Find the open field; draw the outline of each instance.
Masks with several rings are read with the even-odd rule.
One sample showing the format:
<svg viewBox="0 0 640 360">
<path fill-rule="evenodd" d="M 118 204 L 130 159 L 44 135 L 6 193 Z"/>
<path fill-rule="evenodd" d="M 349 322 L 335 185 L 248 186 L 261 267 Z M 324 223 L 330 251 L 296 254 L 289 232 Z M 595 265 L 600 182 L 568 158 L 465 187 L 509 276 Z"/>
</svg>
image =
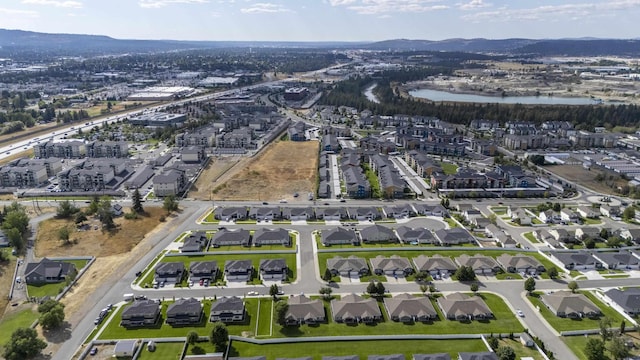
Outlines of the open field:
<svg viewBox="0 0 640 360">
<path fill-rule="evenodd" d="M 612 188 L 602 183 L 595 180 L 596 176 L 601 172 L 608 173 L 597 169 L 588 170 L 579 165 L 555 165 L 551 166 L 546 166 L 543 168 L 573 183 L 590 189 L 596 192 L 606 194 L 615 194 Z M 624 180 L 619 180 L 617 185 L 622 186 L 628 182 Z"/>
<path fill-rule="evenodd" d="M 146 207 L 145 209 L 149 215 L 140 217 L 134 220 L 127 220 L 123 217 L 116 218 L 115 222 L 118 227 L 115 232 L 102 232 L 98 220 L 91 219 L 86 222 L 90 225 L 90 230 L 82 231 L 77 231 L 75 225 L 72 220 L 52 219 L 40 223 L 36 237 L 35 254 L 39 257 L 48 256 L 52 257 L 61 256 L 92 256 L 101 257 L 125 253 L 129 251 L 139 242 L 143 239 L 146 234 L 160 224 L 159 217 L 166 213 L 161 207 Z M 70 237 L 72 244 L 66 245 L 58 239 L 58 230 L 66 225 L 71 231 Z M 99 226 L 97 230 L 93 230 L 95 225 Z"/>
<path fill-rule="evenodd" d="M 213 199 L 228 200 L 252 200 L 265 201 L 281 199 L 294 200 L 293 194 L 297 191 L 304 200 L 308 192 L 315 193 L 317 172 L 319 143 L 315 141 L 302 142 L 278 141 L 267 146 L 257 157 L 253 158 L 247 163 L 242 160 L 223 177 L 212 183 L 204 184 L 199 181 L 196 185 L 199 196 L 209 199 L 209 195 L 211 190 Z M 210 171 L 222 171 L 213 166 Z"/>
<path fill-rule="evenodd" d="M 34 151 L 31 147 L 29 149 L 17 152 L 13 151 L 15 153 L 2 159 L 0 159 L 0 165 L 4 165 L 10 162 L 20 158 L 29 157 L 33 157 L 34 155 Z"/>
<path fill-rule="evenodd" d="M 140 360 L 154 359 L 155 360 L 173 360 L 180 359 L 184 346 L 184 342 L 173 342 L 171 343 L 156 343 L 156 350 L 152 352 L 148 351 L 147 347 L 144 346 L 137 359 Z"/>
<path fill-rule="evenodd" d="M 317 342 L 282 344 L 256 345 L 233 340 L 230 347 L 229 356 L 238 356 L 247 357 L 264 355 L 269 360 L 282 357 L 289 358 L 296 358 L 302 356 L 309 356 L 316 360 L 320 360 L 322 356 L 335 356 L 358 355 L 362 360 L 373 354 L 384 355 L 403 353 L 407 359 L 411 359 L 413 354 L 436 353 L 449 353 L 453 359 L 457 359 L 457 352 L 471 352 L 488 351 L 480 339 L 464 339 L 460 340 L 393 340 L 383 341 L 379 340 L 363 341 Z"/>
<path fill-rule="evenodd" d="M 243 169 L 250 162 L 251 158 L 239 156 L 219 156 L 215 157 L 212 157 L 198 178 L 196 182 L 191 188 L 189 192 L 188 197 L 200 200 L 209 200 L 213 198 L 212 190 L 218 185 L 223 183 L 233 175 Z"/>
</svg>

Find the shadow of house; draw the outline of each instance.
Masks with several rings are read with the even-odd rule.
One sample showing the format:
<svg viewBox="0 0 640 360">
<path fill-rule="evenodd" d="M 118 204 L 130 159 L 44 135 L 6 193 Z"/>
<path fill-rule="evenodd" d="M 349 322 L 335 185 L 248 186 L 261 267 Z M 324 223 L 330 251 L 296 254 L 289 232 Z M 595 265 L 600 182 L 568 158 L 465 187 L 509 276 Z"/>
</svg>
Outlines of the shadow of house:
<svg viewBox="0 0 640 360">
<path fill-rule="evenodd" d="M 168 306 L 166 313 L 166 323 L 172 326 L 186 326 L 200 323 L 203 317 L 203 307 L 200 301 L 194 298 L 189 298 L 187 299 L 178 299 L 172 304 Z"/>
<path fill-rule="evenodd" d="M 140 300 L 134 302 L 122 312 L 120 326 L 127 328 L 151 327 L 157 324 L 161 314 L 160 307 L 160 303 L 153 300 Z"/>
<path fill-rule="evenodd" d="M 209 321 L 214 322 L 219 321 L 225 323 L 240 323 L 244 321 L 246 312 L 244 302 L 241 298 L 233 296 L 235 297 L 223 297 L 212 303 Z"/>
<path fill-rule="evenodd" d="M 429 298 L 422 296 L 416 297 L 406 293 L 397 295 L 391 298 L 384 298 L 384 303 L 389 319 L 398 322 L 410 323 L 418 321 L 423 322 L 429 321 L 437 319 L 437 313 L 432 304 Z"/>
</svg>

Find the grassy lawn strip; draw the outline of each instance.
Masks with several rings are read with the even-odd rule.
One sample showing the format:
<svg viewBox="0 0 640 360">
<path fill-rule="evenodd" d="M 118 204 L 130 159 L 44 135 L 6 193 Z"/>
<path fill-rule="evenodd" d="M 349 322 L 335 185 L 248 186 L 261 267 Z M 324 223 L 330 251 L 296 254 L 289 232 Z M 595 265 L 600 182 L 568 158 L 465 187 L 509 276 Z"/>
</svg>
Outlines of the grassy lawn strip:
<svg viewBox="0 0 640 360">
<path fill-rule="evenodd" d="M 189 326 L 173 327 L 165 323 L 167 308 L 173 301 L 165 301 L 162 305 L 161 318 L 156 326 L 151 328 L 127 329 L 118 325 L 121 319 L 121 315 L 126 306 L 120 308 L 111 321 L 105 327 L 99 338 L 100 339 L 120 339 L 143 338 L 168 337 L 184 337 L 189 331 L 194 330 L 201 336 L 209 336 L 213 325 L 207 318 L 210 314 L 211 304 L 214 300 L 209 299 L 202 301 L 204 316 L 200 324 L 193 326 Z M 246 298 L 245 303 L 247 314 L 245 322 L 240 324 L 231 324 L 227 325 L 228 330 L 231 335 L 254 334 L 255 329 L 258 300 L 257 298 Z"/>
<path fill-rule="evenodd" d="M 179 359 L 182 352 L 184 346 L 184 342 L 178 342 L 166 343 L 156 342 L 156 350 L 152 352 L 147 350 L 146 343 L 137 359 L 141 360 L 148 359 L 170 360 Z M 183 335 L 186 336 L 186 333 Z"/>
<path fill-rule="evenodd" d="M 280 253 L 258 254 L 248 254 L 241 254 L 207 255 L 198 255 L 186 256 L 188 255 L 179 256 L 163 257 L 160 262 L 183 262 L 186 269 L 188 269 L 190 262 L 197 261 L 210 261 L 214 260 L 218 262 L 218 268 L 223 274 L 225 261 L 230 260 L 251 260 L 255 270 L 254 273 L 258 271 L 259 265 L 261 259 L 267 259 L 284 258 L 289 269 L 288 280 L 292 282 L 295 281 L 297 272 L 296 261 L 296 253 Z M 153 276 L 151 276 L 151 281 L 153 281 Z"/>
<path fill-rule="evenodd" d="M 259 310 L 256 335 L 258 337 L 267 337 L 271 336 L 272 309 L 273 301 L 269 298 L 259 298 Z"/>
<path fill-rule="evenodd" d="M 154 259 L 143 271 L 143 274 L 134 281 L 134 284 L 138 284 L 142 286 L 147 283 L 150 286 L 153 281 L 155 272 L 153 270 L 155 266 L 158 261 L 163 258 L 167 251 L 163 249 Z"/>
<path fill-rule="evenodd" d="M 12 314 L 5 316 L 0 324 L 0 345 L 6 344 L 9 340 L 13 331 L 19 328 L 24 327 L 30 327 L 33 322 L 38 319 L 39 315 L 34 309 L 30 308 L 26 308 Z"/>
<path fill-rule="evenodd" d="M 523 234 L 523 237 L 529 241 L 529 242 L 534 243 L 539 243 L 539 242 L 535 237 L 533 234 L 533 232 L 528 232 Z"/>
<path fill-rule="evenodd" d="M 436 353 L 449 353 L 453 359 L 457 359 L 457 352 L 477 352 L 488 351 L 480 339 L 466 339 L 462 340 L 403 340 L 383 341 L 379 340 L 371 341 L 312 342 L 284 344 L 256 345 L 238 341 L 232 341 L 228 356 L 238 356 L 247 357 L 264 355 L 269 360 L 277 358 L 294 358 L 304 356 L 310 356 L 315 360 L 320 360 L 322 356 L 334 356 L 357 355 L 362 359 L 367 359 L 368 355 L 376 354 L 385 355 L 403 353 L 407 359 L 411 359 L 413 354 Z"/>
<path fill-rule="evenodd" d="M 527 296 L 534 306 L 539 307 L 540 312 L 550 325 L 559 332 L 565 331 L 580 330 L 599 329 L 599 318 L 594 319 L 584 318 L 578 319 L 562 318 L 555 315 L 544 305 L 539 297 L 541 293 L 537 293 L 532 296 Z M 613 324 L 619 324 L 623 318 L 616 311 L 602 303 L 592 294 L 588 292 L 580 292 L 583 294 L 590 300 L 602 311 L 603 317 L 609 317 L 612 321 Z"/>
<path fill-rule="evenodd" d="M 206 215 L 202 221 L 203 224 L 215 224 L 219 223 L 219 219 L 215 219 L 215 215 L 213 210 L 210 210 L 207 215 Z"/>
<path fill-rule="evenodd" d="M 510 347 L 515 350 L 516 355 L 516 359 L 522 359 L 526 357 L 530 357 L 536 360 L 543 360 L 542 355 L 537 351 L 532 348 L 525 347 L 516 339 L 512 340 L 508 338 L 503 339 L 499 340 L 499 346 L 506 346 Z"/>
</svg>

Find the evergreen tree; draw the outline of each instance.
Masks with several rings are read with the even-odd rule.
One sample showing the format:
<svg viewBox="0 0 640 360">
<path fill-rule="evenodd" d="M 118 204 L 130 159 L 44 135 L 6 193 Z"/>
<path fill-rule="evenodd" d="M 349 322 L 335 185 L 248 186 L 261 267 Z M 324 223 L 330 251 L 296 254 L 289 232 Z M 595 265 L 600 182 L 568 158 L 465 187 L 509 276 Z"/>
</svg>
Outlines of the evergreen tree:
<svg viewBox="0 0 640 360">
<path fill-rule="evenodd" d="M 144 212 L 144 211 L 141 200 L 141 195 L 138 189 L 136 188 L 133 193 L 132 196 L 132 207 L 133 211 L 139 214 L 145 213 Z"/>
</svg>

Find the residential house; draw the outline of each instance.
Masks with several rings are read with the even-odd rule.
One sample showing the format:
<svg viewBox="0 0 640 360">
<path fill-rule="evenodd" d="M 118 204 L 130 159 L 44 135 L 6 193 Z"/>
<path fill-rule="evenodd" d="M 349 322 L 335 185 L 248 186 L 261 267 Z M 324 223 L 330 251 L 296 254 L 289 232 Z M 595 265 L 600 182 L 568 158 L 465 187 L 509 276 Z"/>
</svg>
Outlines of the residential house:
<svg viewBox="0 0 640 360">
<path fill-rule="evenodd" d="M 114 217 L 118 217 L 123 215 L 123 206 L 117 203 L 111 206 L 111 212 Z"/>
<path fill-rule="evenodd" d="M 485 351 L 487 352 L 459 352 L 458 355 L 458 360 L 499 360 L 499 358 L 495 352 Z"/>
<path fill-rule="evenodd" d="M 437 278 L 444 276 L 448 276 L 452 274 L 457 270 L 458 266 L 448 257 L 444 257 L 436 254 L 430 257 L 424 255 L 420 255 L 414 258 L 413 257 L 413 262 L 418 272 L 428 272 L 432 277 Z"/>
<path fill-rule="evenodd" d="M 264 245 L 278 245 L 290 247 L 291 245 L 291 238 L 289 233 L 286 229 L 280 228 L 271 229 L 269 228 L 262 228 L 255 231 L 253 235 L 253 244 L 257 247 Z"/>
<path fill-rule="evenodd" d="M 394 255 L 387 257 L 380 255 L 370 259 L 371 267 L 376 275 L 381 275 L 399 277 L 403 277 L 411 274 L 415 271 L 407 258 Z"/>
<path fill-rule="evenodd" d="M 600 212 L 603 216 L 612 217 L 620 216 L 622 212 L 621 211 L 619 206 L 612 205 L 606 204 L 602 204 L 600 207 Z"/>
<path fill-rule="evenodd" d="M 203 306 L 200 301 L 194 298 L 190 298 L 186 299 L 179 299 L 168 306 L 166 313 L 166 323 L 172 326 L 186 326 L 200 323 L 203 317 Z"/>
<path fill-rule="evenodd" d="M 362 228 L 359 232 L 363 243 L 384 243 L 399 242 L 399 240 L 395 233 L 391 229 L 381 225 L 373 225 Z"/>
<path fill-rule="evenodd" d="M 540 221 L 547 224 L 556 222 L 560 220 L 560 216 L 556 214 L 553 210 L 548 209 L 539 213 L 538 218 Z"/>
<path fill-rule="evenodd" d="M 74 264 L 70 262 L 65 262 L 56 260 L 52 260 L 45 257 L 39 262 L 30 262 L 26 264 L 25 271 L 25 282 L 30 285 L 36 285 L 50 283 L 56 283 L 65 281 L 68 276 L 72 276 L 75 277 L 77 270 Z"/>
<path fill-rule="evenodd" d="M 591 219 L 597 218 L 600 214 L 598 210 L 590 206 L 580 206 L 577 208 L 577 212 L 581 217 L 586 218 L 593 218 Z"/>
<path fill-rule="evenodd" d="M 209 320 L 212 322 L 235 323 L 243 322 L 246 314 L 244 300 L 238 297 L 234 296 L 232 297 L 221 297 L 211 304 L 211 308 Z"/>
<path fill-rule="evenodd" d="M 470 222 L 473 227 L 475 231 L 481 231 L 486 230 L 487 225 L 492 225 L 490 220 L 488 218 L 482 217 L 473 217 Z"/>
<path fill-rule="evenodd" d="M 392 218 L 399 219 L 411 217 L 416 216 L 416 212 L 410 204 L 403 204 L 405 205 L 392 206 L 388 206 L 383 208 L 384 213 L 385 213 L 387 218 Z"/>
<path fill-rule="evenodd" d="M 319 220 L 332 221 L 338 221 L 349 218 L 346 208 L 316 208 L 316 216 Z"/>
<path fill-rule="evenodd" d="M 567 208 L 563 208 L 560 212 L 560 216 L 562 221 L 568 222 L 577 223 L 579 219 L 579 215 L 574 211 L 571 209 Z"/>
<path fill-rule="evenodd" d="M 586 317 L 593 318 L 601 315 L 600 309 L 590 300 L 583 294 L 577 293 L 573 293 L 569 291 L 557 291 L 555 292 L 541 295 L 542 302 L 558 317 L 579 318 Z"/>
<path fill-rule="evenodd" d="M 288 325 L 292 325 L 313 324 L 322 323 L 326 321 L 325 309 L 321 300 L 312 300 L 303 294 L 292 296 L 288 299 L 288 309 L 285 315 L 285 323 Z"/>
<path fill-rule="evenodd" d="M 226 260 L 224 270 L 226 280 L 231 281 L 249 281 L 253 274 L 253 266 L 251 260 Z"/>
<path fill-rule="evenodd" d="M 126 307 L 122 313 L 121 318 L 120 326 L 127 328 L 145 327 L 154 326 L 160 318 L 161 314 L 161 304 L 154 300 L 138 300 L 133 302 L 130 306 Z"/>
<path fill-rule="evenodd" d="M 502 270 L 501 269 L 497 262 L 491 257 L 483 255 L 478 254 L 472 255 L 463 254 L 455 258 L 456 263 L 460 266 L 467 266 L 472 268 L 476 274 L 485 275 L 492 275 Z"/>
<path fill-rule="evenodd" d="M 632 229 L 623 228 L 625 229 L 620 229 L 617 233 L 620 237 L 626 240 L 636 242 L 634 243 L 640 244 L 640 229 L 636 228 L 630 228 Z"/>
<path fill-rule="evenodd" d="M 580 227 L 575 230 L 575 236 L 576 240 L 583 241 L 588 239 L 592 239 L 596 240 L 600 238 L 600 229 L 593 227 Z"/>
<path fill-rule="evenodd" d="M 534 237 L 539 241 L 544 243 L 551 247 L 551 248 L 556 249 L 562 248 L 562 246 L 548 230 L 541 229 L 543 230 L 537 230 L 533 232 Z"/>
<path fill-rule="evenodd" d="M 550 235 L 554 238 L 556 242 L 568 243 L 572 243 L 576 242 L 575 235 L 564 229 L 560 228 L 555 228 L 548 231 Z"/>
<path fill-rule="evenodd" d="M 183 244 L 180 248 L 180 252 L 184 253 L 197 252 L 201 252 L 202 250 L 207 248 L 208 242 L 207 234 L 203 231 L 199 231 L 190 234 L 184 239 Z"/>
<path fill-rule="evenodd" d="M 244 229 L 221 229 L 216 232 L 213 236 L 211 240 L 211 246 L 217 248 L 223 246 L 241 246 L 248 247 L 251 245 L 251 241 L 250 232 Z"/>
<path fill-rule="evenodd" d="M 448 216 L 448 210 L 439 204 L 414 203 L 413 205 L 416 211 L 419 215 L 426 216 L 436 216 L 441 217 Z"/>
<path fill-rule="evenodd" d="M 595 270 L 603 268 L 603 264 L 590 254 L 586 252 L 553 252 L 550 254 L 563 264 L 566 269 L 571 270 Z"/>
<path fill-rule="evenodd" d="M 505 253 L 497 257 L 497 261 L 507 272 L 514 273 L 520 273 L 532 275 L 536 275 L 542 272 L 545 272 L 546 270 L 542 263 L 532 256 L 521 254 L 512 255 L 507 253 Z"/>
<path fill-rule="evenodd" d="M 472 209 L 466 209 L 466 210 L 462 212 L 462 215 L 466 221 L 471 222 L 474 218 L 481 217 L 482 217 L 482 213 L 478 210 L 474 208 Z"/>
<path fill-rule="evenodd" d="M 406 226 L 401 226 L 396 229 L 396 232 L 402 243 L 409 244 L 433 244 L 437 242 L 436 238 L 430 230 L 426 228 L 413 228 Z"/>
<path fill-rule="evenodd" d="M 315 213 L 311 207 L 287 207 L 282 209 L 282 217 L 287 220 L 295 221 L 304 220 L 311 220 L 315 219 Z"/>
<path fill-rule="evenodd" d="M 480 296 L 469 296 L 462 293 L 456 292 L 438 298 L 437 303 L 446 319 L 463 321 L 472 320 L 483 320 L 493 318 L 493 313 Z"/>
<path fill-rule="evenodd" d="M 532 216 L 525 210 L 520 208 L 512 212 L 510 216 L 512 220 L 513 221 L 523 226 L 532 224 Z"/>
<path fill-rule="evenodd" d="M 338 322 L 351 324 L 364 323 L 372 323 L 382 319 L 382 314 L 376 300 L 371 298 L 366 299 L 355 294 L 344 295 L 341 299 L 335 299 L 331 301 L 331 312 L 333 315 L 334 321 Z"/>
<path fill-rule="evenodd" d="M 189 267 L 189 280 L 194 282 L 198 282 L 201 280 L 205 280 L 213 281 L 217 278 L 218 272 L 218 268 L 217 261 L 191 261 Z"/>
<path fill-rule="evenodd" d="M 360 221 L 364 221 L 368 220 L 372 221 L 381 219 L 382 217 L 380 212 L 377 208 L 373 207 L 358 207 L 353 209 L 349 209 L 349 214 L 351 219 L 356 219 Z M 353 210 L 353 214 L 352 211 Z"/>
<path fill-rule="evenodd" d="M 344 244 L 353 245 L 359 245 L 360 242 L 354 230 L 339 227 L 327 230 L 323 230 L 321 233 L 321 241 L 323 246 L 340 245 Z"/>
<path fill-rule="evenodd" d="M 369 355 L 367 356 L 367 360 L 405 360 L 405 355 L 403 354 L 397 354 L 379 355 L 375 354 L 373 355 Z"/>
<path fill-rule="evenodd" d="M 412 360 L 452 360 L 451 357 L 448 353 L 435 353 L 433 354 L 413 354 L 412 356 Z"/>
<path fill-rule="evenodd" d="M 425 322 L 437 319 L 437 313 L 428 297 L 420 296 L 417 297 L 406 293 L 395 296 L 391 298 L 384 298 L 384 304 L 390 320 L 394 321 L 407 323 L 416 322 Z"/>
<path fill-rule="evenodd" d="M 249 213 L 249 218 L 258 221 L 267 221 L 280 220 L 282 217 L 282 213 L 279 207 L 265 207 L 255 206 L 250 208 Z"/>
<path fill-rule="evenodd" d="M 457 226 L 456 228 L 444 229 L 436 230 L 435 234 L 439 241 L 441 245 L 446 246 L 451 246 L 475 242 L 475 238 L 466 230 Z"/>
<path fill-rule="evenodd" d="M 622 290 L 618 289 L 610 289 L 604 293 L 611 301 L 619 307 L 626 313 L 632 316 L 636 316 L 640 314 L 640 288 L 627 288 Z"/>
<path fill-rule="evenodd" d="M 260 274 L 263 280 L 274 281 L 279 281 L 286 280 L 288 275 L 288 268 L 286 264 L 286 260 L 283 258 L 278 258 L 274 259 L 260 259 L 259 270 Z"/>
<path fill-rule="evenodd" d="M 631 252 L 625 251 L 619 251 L 617 252 L 594 252 L 593 256 L 605 266 L 609 269 L 632 270 L 640 270 L 640 259 L 634 256 Z"/>
<path fill-rule="evenodd" d="M 346 258 L 339 256 L 334 257 L 327 260 L 327 268 L 329 269 L 333 276 L 356 277 L 364 276 L 369 274 L 369 268 L 365 259 L 358 257 L 352 255 Z"/>
<path fill-rule="evenodd" d="M 224 221 L 228 221 L 247 220 L 247 207 L 217 207 L 214 211 L 214 215 L 215 219 Z"/>
<path fill-rule="evenodd" d="M 155 270 L 154 281 L 157 281 L 158 283 L 175 284 L 179 284 L 182 280 L 185 273 L 185 268 L 183 262 L 161 262 L 156 265 Z"/>
</svg>

